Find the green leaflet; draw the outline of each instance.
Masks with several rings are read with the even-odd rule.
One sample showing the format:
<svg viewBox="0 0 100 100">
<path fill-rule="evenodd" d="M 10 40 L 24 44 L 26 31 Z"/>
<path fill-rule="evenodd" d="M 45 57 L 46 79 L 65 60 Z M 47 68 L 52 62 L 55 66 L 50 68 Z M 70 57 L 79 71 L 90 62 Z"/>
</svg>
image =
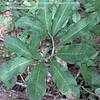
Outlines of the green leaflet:
<svg viewBox="0 0 100 100">
<path fill-rule="evenodd" d="M 85 64 L 81 64 L 80 67 L 80 71 L 86 83 L 91 84 L 92 80 L 92 78 L 93 70 L 91 69 L 93 69 L 92 66 L 88 66 L 85 62 Z"/>
<path fill-rule="evenodd" d="M 41 39 L 41 35 L 39 34 L 34 34 L 36 33 L 32 34 L 31 43 L 30 41 L 30 46 L 31 50 L 38 49 L 37 47 L 39 47 L 39 44 Z"/>
<path fill-rule="evenodd" d="M 99 36 L 100 34 L 100 24 L 98 24 L 90 30 L 92 31 L 92 32 Z"/>
<path fill-rule="evenodd" d="M 44 29 L 44 24 L 42 24 L 41 20 L 37 20 L 37 19 L 33 21 L 33 25 L 34 25 L 32 28 L 32 32 L 30 40 L 29 49 L 30 47 L 31 52 L 33 55 L 36 54 L 36 50 L 38 49 L 40 41 L 41 41 L 41 39 L 45 38 L 47 33 L 46 32 L 45 27 Z M 42 11 L 41 13 L 43 13 Z M 41 18 L 42 18 L 42 17 L 41 16 Z"/>
<path fill-rule="evenodd" d="M 94 71 L 93 66 L 93 62 L 89 61 L 81 64 L 79 64 L 80 68 L 80 71 L 84 79 L 87 84 L 92 85 L 97 88 L 98 87 L 100 87 L 100 80 L 99 82 L 100 78 L 100 75 Z"/>
<path fill-rule="evenodd" d="M 6 85 L 6 86 L 10 88 L 11 85 L 15 83 L 15 79 L 14 81 L 15 77 L 16 76 L 21 73 L 24 72 L 24 71 L 28 65 L 33 61 L 31 60 L 29 60 L 25 58 L 21 57 L 15 57 L 17 58 L 13 58 L 13 60 L 7 61 L 9 62 L 0 66 L 0 80 L 4 82 Z"/>
<path fill-rule="evenodd" d="M 92 47 L 92 45 L 83 43 L 82 44 L 76 45 L 72 45 L 66 46 L 62 48 L 61 48 L 60 52 L 59 50 L 57 56 L 66 61 L 74 63 L 83 62 L 81 63 L 86 62 L 90 59 L 92 59 L 92 57 L 95 53 L 96 54 L 95 48 Z"/>
<path fill-rule="evenodd" d="M 29 77 L 27 84 L 28 85 L 27 90 L 28 95 L 30 99 L 31 100 L 42 100 L 43 95 L 44 96 L 46 89 L 45 91 L 46 87 L 46 80 L 45 82 L 46 76 L 46 71 L 44 65 L 41 63 L 39 64 L 33 68 L 31 75 Z"/>
<path fill-rule="evenodd" d="M 99 0 L 95 0 L 95 7 L 97 12 L 100 13 L 100 1 Z"/>
<path fill-rule="evenodd" d="M 4 3 L 0 2 L 0 12 L 3 12 L 5 10 L 5 6 L 6 6 Z"/>
<path fill-rule="evenodd" d="M 15 25 L 18 29 L 18 27 L 21 28 L 25 28 L 23 29 L 27 28 L 28 29 L 33 27 L 33 24 L 31 19 L 29 18 L 31 17 L 25 16 L 24 16 L 20 18 L 15 22 Z"/>
<path fill-rule="evenodd" d="M 38 5 L 39 9 L 37 16 L 37 17 L 42 24 L 44 28 L 46 33 L 50 33 L 51 32 L 52 20 L 52 16 L 51 5 L 49 1 L 50 0 L 39 0 L 39 1 Z"/>
<path fill-rule="evenodd" d="M 82 19 L 76 23 L 73 24 L 68 27 L 68 29 L 63 29 L 65 30 L 62 29 L 63 32 L 61 32 L 62 36 L 61 39 L 61 43 L 65 43 L 71 39 L 73 39 L 71 38 L 77 35 L 81 33 L 80 32 L 85 30 L 89 30 L 97 24 L 98 24 L 100 20 L 99 15 L 98 17 L 96 12 L 95 12 L 91 14 L 87 17 Z M 60 34 L 60 33 L 59 32 L 59 34 Z"/>
<path fill-rule="evenodd" d="M 99 12 L 100 10 L 100 1 L 98 0 L 84 0 L 84 2 L 82 4 L 85 6 L 86 12 L 93 12 L 94 11 Z"/>
<path fill-rule="evenodd" d="M 4 43 L 6 47 L 7 48 L 11 51 L 16 53 L 17 55 L 24 56 L 28 58 L 32 58 L 32 54 L 30 52 L 27 48 L 26 44 L 24 44 L 20 39 L 13 37 L 9 36 L 8 35 L 5 39 Z"/>
<path fill-rule="evenodd" d="M 33 32 L 33 33 L 37 33 L 42 31 L 43 29 L 42 28 L 42 24 L 37 20 L 33 20 L 29 17 L 28 16 L 24 16 L 22 17 L 16 21 L 15 26 L 18 28 L 22 28 L 29 31 L 29 30 Z"/>
<path fill-rule="evenodd" d="M 38 52 L 41 40 L 47 36 L 41 33 L 34 33 L 31 35 L 31 39 L 29 40 L 31 40 L 29 44 L 29 47 L 30 51 L 34 57 L 35 59 L 35 57 L 38 58 L 39 58 L 39 52 Z"/>
<path fill-rule="evenodd" d="M 53 61 L 50 68 L 51 76 L 52 74 L 53 79 L 61 93 L 67 96 L 69 95 L 73 95 L 72 94 L 76 96 L 79 96 L 79 89 L 77 85 L 76 81 L 73 76 L 72 76 L 68 70 L 64 70 L 66 69 L 64 68 L 58 63 L 54 61 Z"/>
<path fill-rule="evenodd" d="M 92 75 L 92 85 L 96 88 L 100 88 L 100 74 L 98 72 L 94 71 L 94 73 Z"/>
<path fill-rule="evenodd" d="M 18 29 L 18 27 L 21 28 L 25 29 L 26 32 L 30 32 L 34 34 L 32 35 L 36 34 L 42 38 L 46 36 L 46 33 L 42 22 L 36 18 L 36 20 L 34 17 L 34 20 L 31 20 L 31 18 L 27 16 L 23 16 L 25 17 L 22 17 L 16 21 L 15 25 Z"/>
<path fill-rule="evenodd" d="M 42 38 L 41 34 L 37 34 L 33 33 L 31 37 L 31 42 L 30 40 L 29 48 L 34 58 L 39 58 L 39 54 L 38 50 L 39 48 L 40 42 Z"/>
<path fill-rule="evenodd" d="M 61 0 L 63 1 L 58 3 L 62 3 L 60 4 L 59 5 L 59 6 L 54 16 L 53 22 L 52 31 L 54 35 L 60 30 L 67 20 L 68 23 L 69 17 L 70 19 L 73 13 L 72 14 L 73 11 L 72 10 L 73 2 L 75 1 L 71 0 Z M 67 23 L 66 22 L 66 24 L 67 24 Z"/>
<path fill-rule="evenodd" d="M 86 12 L 90 12 L 95 11 L 95 0 L 85 0 L 84 5 L 86 9 Z"/>
</svg>

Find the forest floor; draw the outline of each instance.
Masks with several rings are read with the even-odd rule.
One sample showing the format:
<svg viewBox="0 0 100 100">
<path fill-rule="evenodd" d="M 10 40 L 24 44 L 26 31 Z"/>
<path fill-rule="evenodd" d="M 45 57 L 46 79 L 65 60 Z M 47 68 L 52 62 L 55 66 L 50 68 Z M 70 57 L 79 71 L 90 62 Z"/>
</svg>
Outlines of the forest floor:
<svg viewBox="0 0 100 100">
<path fill-rule="evenodd" d="M 7 89 L 3 83 L 3 82 L 0 81 L 0 100 L 29 100 L 25 93 L 25 88 L 26 90 L 25 84 L 24 86 L 23 81 L 21 77 L 20 76 L 19 74 L 17 77 L 17 81 L 15 85 L 9 90 L 7 90 Z M 79 69 L 76 68 L 74 64 L 68 64 L 68 67 L 72 74 L 78 77 L 78 78 L 77 82 L 80 83 L 82 83 L 83 85 L 83 87 L 81 89 L 81 93 L 80 100 L 100 100 L 100 98 L 97 97 L 93 94 L 87 90 L 86 90 L 84 85 L 84 81 L 82 78 L 81 74 L 79 73 Z M 44 95 L 43 100 L 69 100 L 69 99 L 62 95 L 58 90 L 51 77 L 49 77 L 47 81 L 47 87 L 45 97 Z M 4 63 L 8 60 L 10 56 L 9 57 L 9 52 L 5 50 L 4 46 L 3 41 L 5 34 L 5 29 L 1 28 L 0 29 L 0 65 Z M 99 45 L 100 45 L 100 36 L 98 36 L 97 38 L 96 36 L 95 43 L 98 45 Z M 97 66 L 95 66 L 99 69 L 97 69 L 100 74 L 100 66 L 99 68 L 100 62 L 98 58 L 97 62 Z M 8 11 L 2 14 L 7 17 L 8 16 L 10 16 L 10 12 Z M 15 35 L 15 37 L 17 33 L 15 31 L 10 34 L 11 35 Z M 24 73 L 22 75 L 24 79 L 26 77 L 26 73 Z M 98 52 L 100 49 L 100 47 L 99 46 L 97 48 Z M 91 87 L 87 86 L 90 90 L 92 90 Z M 72 97 L 70 100 L 74 100 Z"/>
</svg>

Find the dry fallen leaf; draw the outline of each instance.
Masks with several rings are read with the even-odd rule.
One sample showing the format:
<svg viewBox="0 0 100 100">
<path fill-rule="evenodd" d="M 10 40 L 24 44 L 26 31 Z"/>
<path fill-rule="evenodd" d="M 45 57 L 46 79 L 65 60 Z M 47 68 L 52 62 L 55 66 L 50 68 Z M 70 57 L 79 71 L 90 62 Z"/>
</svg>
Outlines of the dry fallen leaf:
<svg viewBox="0 0 100 100">
<path fill-rule="evenodd" d="M 4 36 L 5 34 L 4 33 L 6 32 L 6 28 L 2 27 L 0 27 L 0 40 L 3 41 L 4 40 Z"/>
<path fill-rule="evenodd" d="M 4 39 L 4 37 L 7 31 L 8 32 L 10 30 L 12 22 L 12 13 L 10 11 L 6 11 L 1 14 L 0 15 L 0 40 L 3 41 Z"/>
</svg>

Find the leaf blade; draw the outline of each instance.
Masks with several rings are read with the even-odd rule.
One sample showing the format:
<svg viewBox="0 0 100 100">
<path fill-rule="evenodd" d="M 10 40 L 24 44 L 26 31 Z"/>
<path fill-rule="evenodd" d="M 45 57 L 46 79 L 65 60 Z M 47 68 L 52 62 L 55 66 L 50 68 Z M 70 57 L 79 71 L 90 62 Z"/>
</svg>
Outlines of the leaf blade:
<svg viewBox="0 0 100 100">
<path fill-rule="evenodd" d="M 89 30 L 97 24 L 98 24 L 100 20 L 99 18 L 100 17 L 96 15 L 99 15 L 95 12 L 86 17 L 82 19 L 76 23 L 73 24 L 68 27 L 68 29 L 64 28 L 66 29 L 61 33 L 62 35 L 61 39 L 61 43 L 64 43 L 70 40 L 71 39 L 73 39 L 71 38 L 79 34 L 83 31 L 85 30 Z"/>
<path fill-rule="evenodd" d="M 53 27 L 52 25 L 53 34 L 56 34 L 62 27 L 67 20 L 68 23 L 67 19 L 68 21 L 71 16 L 73 11 L 72 10 L 72 6 L 73 0 L 61 0 L 63 1 L 59 3 L 61 3 L 58 8 L 55 14 L 53 21 Z"/>
<path fill-rule="evenodd" d="M 39 4 L 38 5 L 40 8 L 38 14 L 38 16 L 37 16 L 40 21 L 42 24 L 45 30 L 43 30 L 47 33 L 50 33 L 51 32 L 52 18 L 52 13 L 51 8 L 50 10 L 52 3 L 51 5 L 49 0 L 39 0 Z"/>
<path fill-rule="evenodd" d="M 59 50 L 57 56 L 64 60 L 68 62 L 74 63 L 78 63 L 79 62 L 84 63 L 93 58 L 91 58 L 95 53 L 96 55 L 96 51 L 94 47 L 93 49 L 93 46 L 89 44 L 82 43 L 78 45 L 72 45 L 74 44 L 66 46 L 60 49 L 62 50 Z"/>
<path fill-rule="evenodd" d="M 45 80 L 46 76 L 45 69 L 43 68 L 44 66 L 42 63 L 40 66 L 40 64 L 36 66 L 35 66 L 32 71 L 31 75 L 29 77 L 27 84 L 28 85 L 27 92 L 29 96 L 30 100 L 33 100 L 34 97 L 34 100 L 41 100 L 44 94 L 45 94 L 46 84 Z"/>
<path fill-rule="evenodd" d="M 15 57 L 17 58 L 13 58 L 13 60 L 7 61 L 9 62 L 3 65 L 1 65 L 0 70 L 0 75 L 1 73 L 0 80 L 2 80 L 6 85 L 6 86 L 10 87 L 12 84 L 13 83 L 14 85 L 13 81 L 13 77 L 15 82 L 15 76 L 16 76 L 24 71 L 28 65 L 33 61 L 31 60 L 29 60 L 25 58 L 21 57 Z"/>
<path fill-rule="evenodd" d="M 54 81 L 56 84 L 61 93 L 65 95 L 71 95 L 71 92 L 73 95 L 73 92 L 75 96 L 79 96 L 79 89 L 77 85 L 76 81 L 67 69 L 65 72 L 65 69 L 56 62 L 52 62 L 50 70 L 51 74 L 53 77 Z"/>
<path fill-rule="evenodd" d="M 32 56 L 26 45 L 27 44 L 25 44 L 19 39 L 11 36 L 7 36 L 6 38 L 5 36 L 5 39 L 4 43 L 6 47 L 7 48 L 11 51 L 16 53 L 17 55 L 24 56 L 28 58 L 32 58 Z"/>
</svg>

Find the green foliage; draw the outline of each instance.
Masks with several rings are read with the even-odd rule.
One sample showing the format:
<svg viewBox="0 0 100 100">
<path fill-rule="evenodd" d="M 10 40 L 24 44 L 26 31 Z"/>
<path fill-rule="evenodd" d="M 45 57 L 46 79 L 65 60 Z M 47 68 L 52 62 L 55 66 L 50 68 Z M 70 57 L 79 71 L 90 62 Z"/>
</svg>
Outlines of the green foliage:
<svg viewBox="0 0 100 100">
<path fill-rule="evenodd" d="M 99 36 L 100 32 L 100 24 L 98 24 L 90 30 L 93 32 L 98 36 Z"/>
<path fill-rule="evenodd" d="M 97 72 L 93 72 L 92 77 L 92 84 L 95 88 L 99 88 L 100 86 L 100 76 Z"/>
<path fill-rule="evenodd" d="M 14 37 L 8 36 L 5 38 L 5 42 L 4 43 L 7 49 L 8 48 L 10 51 L 15 52 L 19 57 L 19 55 L 22 56 L 29 58 L 32 58 L 32 56 L 30 52 L 27 47 L 27 45 L 23 43 L 20 39 Z"/>
<path fill-rule="evenodd" d="M 5 9 L 5 4 L 1 2 L 0 3 L 0 12 L 3 12 Z"/>
<path fill-rule="evenodd" d="M 73 63 L 79 63 L 77 62 L 85 63 L 90 59 L 92 59 L 92 57 L 96 52 L 95 48 L 92 48 L 94 47 L 89 44 L 82 43 L 82 44 L 77 45 L 73 45 L 65 46 L 62 48 L 61 49 L 58 53 L 58 57 L 63 58 L 61 59 L 66 60 Z"/>
<path fill-rule="evenodd" d="M 29 60 L 23 57 L 17 57 L 15 58 L 14 58 L 11 60 L 6 63 L 8 64 L 2 64 L 4 65 L 0 66 L 0 75 L 1 73 L 0 80 L 1 80 L 7 85 L 5 86 L 11 87 L 11 84 L 14 84 L 16 77 L 15 76 L 23 72 L 24 72 L 24 71 L 28 65 L 33 61 L 31 60 Z"/>
<path fill-rule="evenodd" d="M 60 4 L 54 16 L 52 30 L 53 34 L 56 34 L 62 27 L 65 23 L 66 22 L 68 22 L 69 18 L 72 16 L 72 12 L 73 0 L 62 0 L 62 3 L 61 1 L 62 4 Z M 67 24 L 68 23 L 66 23 L 66 24 Z"/>
<path fill-rule="evenodd" d="M 86 64 L 81 64 L 80 67 L 81 74 L 82 74 L 84 79 L 86 83 L 91 84 L 92 78 L 92 76 L 93 70 L 91 66 L 89 66 L 85 63 Z"/>
<path fill-rule="evenodd" d="M 62 43 L 63 43 L 70 40 L 71 39 L 73 39 L 71 38 L 77 35 L 77 34 L 81 34 L 79 33 L 85 30 L 91 29 L 93 27 L 97 24 L 99 23 L 99 17 L 97 17 L 97 13 L 96 12 L 94 13 L 90 14 L 92 15 L 87 16 L 84 18 L 83 18 L 76 23 L 71 24 L 68 28 L 67 26 L 67 30 L 65 26 L 64 30 L 61 30 L 64 32 L 61 32 L 61 35 L 64 35 L 60 38 L 62 39 Z M 59 32 L 58 36 L 60 34 Z"/>
<path fill-rule="evenodd" d="M 38 63 L 36 67 L 35 65 L 31 74 L 30 76 L 29 74 L 29 79 L 27 83 L 28 87 L 27 86 L 27 91 L 30 98 L 30 100 L 33 100 L 34 97 L 34 100 L 41 100 L 42 96 L 45 95 L 46 88 L 46 84 L 45 80 L 46 76 L 46 71 L 44 67 L 44 64 L 40 63 L 39 65 Z"/>
<path fill-rule="evenodd" d="M 92 33 L 90 32 L 97 26 L 100 21 L 100 15 L 97 9 L 94 5 L 92 8 L 92 13 L 89 8 L 89 10 L 87 10 L 89 7 L 88 3 L 90 0 L 89 1 L 84 3 L 84 4 L 86 8 L 86 15 L 84 15 L 84 19 L 77 11 L 75 7 L 76 5 L 74 0 L 38 0 L 35 5 L 36 9 L 31 9 L 31 7 L 28 11 L 22 12 L 25 13 L 20 16 L 15 16 L 14 20 L 15 22 L 15 28 L 17 29 L 21 29 L 23 30 L 18 37 L 7 36 L 4 41 L 5 47 L 15 54 L 16 57 L 12 59 L 5 64 L 0 68 L 0 72 L 2 76 L 0 76 L 0 80 L 2 80 L 9 88 L 11 84 L 14 83 L 13 78 L 16 79 L 15 76 L 22 73 L 27 67 L 31 64 L 33 68 L 31 74 L 29 74 L 28 79 L 26 82 L 27 86 L 27 92 L 30 99 L 31 100 L 41 100 L 45 93 L 46 87 L 46 81 L 47 72 L 46 67 L 46 63 L 47 61 L 50 67 L 49 69 L 48 69 L 52 76 L 53 80 L 57 86 L 57 87 L 61 93 L 67 96 L 72 96 L 72 95 L 76 96 L 77 100 L 79 99 L 80 94 L 79 89 L 79 85 L 78 87 L 77 82 L 69 70 L 65 70 L 56 60 L 57 56 L 63 60 L 67 63 L 68 62 L 74 63 L 77 65 L 79 65 L 80 71 L 85 81 L 85 82 L 90 84 L 94 87 L 99 88 L 100 84 L 98 81 L 100 78 L 98 74 L 93 72 L 92 70 L 92 66 L 91 66 L 98 53 L 91 42 Z M 25 0 L 24 4 L 24 8 L 26 6 L 31 6 L 29 2 Z M 76 14 L 78 15 L 75 15 L 79 17 L 77 21 L 75 17 L 72 16 Z M 75 41 L 73 41 L 79 37 L 79 42 Z M 91 4 L 95 3 L 92 0 L 90 4 Z M 14 9 L 15 13 L 17 12 Z"/>
<path fill-rule="evenodd" d="M 79 95 L 79 87 L 77 85 L 76 81 L 69 71 L 67 70 L 64 69 L 66 68 L 63 68 L 60 64 L 55 61 L 53 61 L 51 65 L 50 71 L 52 76 L 53 76 L 54 81 L 57 85 L 57 86 L 63 95 L 74 95 L 78 97 Z"/>
<path fill-rule="evenodd" d="M 39 19 L 43 26 L 45 30 L 45 32 L 51 33 L 49 32 L 51 32 L 52 18 L 52 12 L 51 5 L 46 3 L 50 2 L 48 1 L 50 0 L 46 0 L 42 1 L 44 0 L 39 0 L 40 3 L 38 5 L 39 9 L 40 9 L 37 15 L 38 20 Z"/>
</svg>

